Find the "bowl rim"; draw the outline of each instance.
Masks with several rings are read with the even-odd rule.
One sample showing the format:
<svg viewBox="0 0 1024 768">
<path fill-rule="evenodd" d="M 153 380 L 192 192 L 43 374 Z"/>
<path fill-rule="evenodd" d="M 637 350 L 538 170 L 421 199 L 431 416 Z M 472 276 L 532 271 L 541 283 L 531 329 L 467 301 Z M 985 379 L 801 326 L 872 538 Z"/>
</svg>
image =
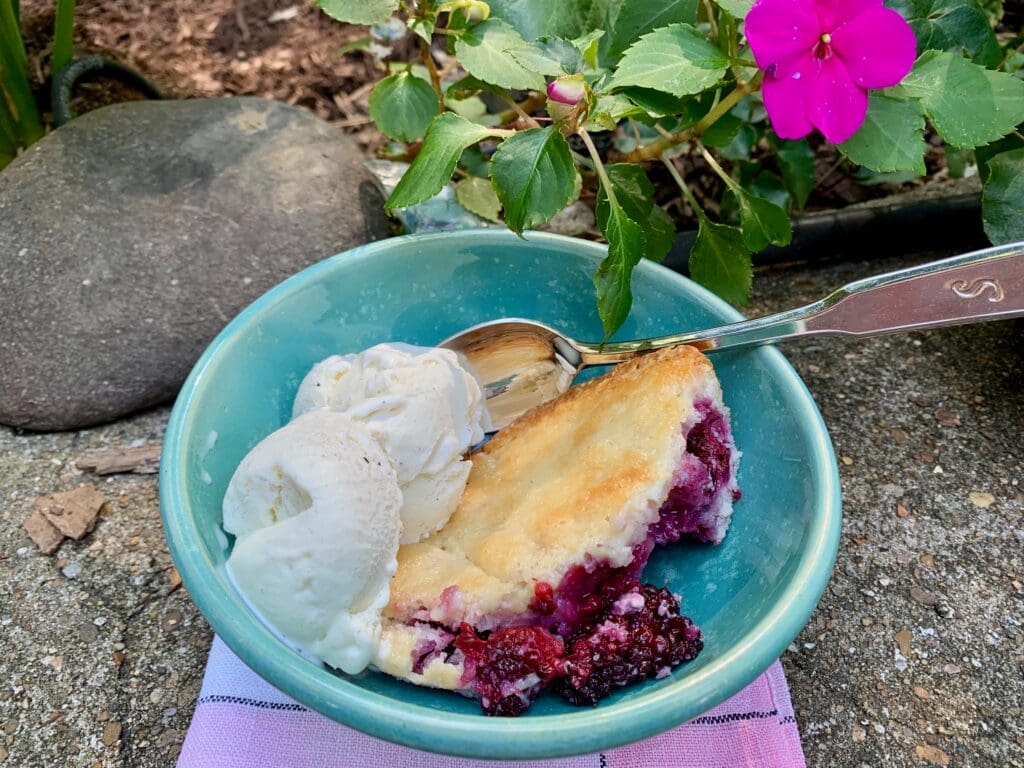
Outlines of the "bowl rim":
<svg viewBox="0 0 1024 768">
<path fill-rule="evenodd" d="M 313 710 L 372 736 L 418 749 L 456 756 L 491 759 L 542 759 L 592 753 L 644 739 L 683 723 L 731 697 L 769 667 L 805 626 L 829 581 L 838 549 L 841 524 L 841 500 L 838 469 L 832 444 L 816 403 L 794 368 L 775 347 L 759 348 L 812 440 L 811 475 L 815 480 L 817 513 L 812 520 L 808 544 L 787 588 L 769 612 L 718 660 L 680 679 L 630 699 L 570 713 L 508 719 L 441 711 L 367 690 L 334 675 L 325 680 L 320 670 L 295 653 L 283 663 L 275 662 L 281 650 L 269 634 L 251 633 L 252 625 L 262 626 L 253 615 L 233 613 L 221 593 L 225 592 L 207 561 L 186 491 L 188 449 L 184 437 L 190 433 L 194 415 L 191 405 L 207 382 L 207 371 L 243 329 L 297 288 L 314 282 L 340 265 L 372 257 L 397 246 L 443 239 L 450 248 L 458 238 L 479 245 L 481 239 L 524 242 L 508 230 L 482 228 L 400 236 L 366 244 L 320 261 L 277 284 L 241 311 L 206 348 L 183 385 L 168 421 L 159 475 L 161 517 L 171 555 L 193 602 L 228 647 L 270 684 Z M 663 266 L 645 260 L 638 268 L 674 283 L 730 321 L 744 316 L 705 288 Z M 527 232 L 527 243 L 574 249 L 579 256 L 605 257 L 606 245 L 550 233 Z M 686 704 L 678 701 L 682 691 L 688 692 Z"/>
</svg>

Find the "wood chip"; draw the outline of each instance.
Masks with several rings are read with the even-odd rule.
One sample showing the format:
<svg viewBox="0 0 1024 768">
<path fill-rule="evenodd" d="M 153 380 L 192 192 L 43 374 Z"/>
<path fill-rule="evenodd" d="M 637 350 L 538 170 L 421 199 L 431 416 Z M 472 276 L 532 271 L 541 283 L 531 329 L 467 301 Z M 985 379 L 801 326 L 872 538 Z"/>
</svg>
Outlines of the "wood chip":
<svg viewBox="0 0 1024 768">
<path fill-rule="evenodd" d="M 930 693 L 924 688 L 920 686 L 914 686 L 913 691 L 914 695 L 920 699 L 925 700 L 930 699 Z"/>
<path fill-rule="evenodd" d="M 42 496 L 36 499 L 35 509 L 41 512 L 61 533 L 74 539 L 80 539 L 94 526 L 97 516 L 105 501 L 103 494 L 93 485 L 87 484 L 70 491 Z"/>
<path fill-rule="evenodd" d="M 949 409 L 940 407 L 934 411 L 933 416 L 939 424 L 950 427 L 959 426 L 961 422 L 959 415 Z"/>
<path fill-rule="evenodd" d="M 933 555 L 926 553 L 919 556 L 920 562 L 930 567 L 934 567 L 935 563 Z"/>
<path fill-rule="evenodd" d="M 969 500 L 976 508 L 986 508 L 995 502 L 995 498 L 992 494 L 985 492 L 973 491 L 969 493 Z"/>
<path fill-rule="evenodd" d="M 902 630 L 894 634 L 894 638 L 899 646 L 900 652 L 904 657 L 909 658 L 911 651 L 912 634 L 907 630 Z"/>
<path fill-rule="evenodd" d="M 909 516 L 909 511 L 903 504 L 899 504 L 896 511 L 899 518 L 905 518 Z"/>
<path fill-rule="evenodd" d="M 939 748 L 925 744 L 916 746 L 915 750 L 917 757 L 935 765 L 945 766 L 949 766 L 949 758 L 947 754 Z"/>
<path fill-rule="evenodd" d="M 46 517 L 39 508 L 35 507 L 22 525 L 41 553 L 49 555 L 55 552 L 65 537 Z"/>
<path fill-rule="evenodd" d="M 117 743 L 121 736 L 122 730 L 122 725 L 118 722 L 114 721 L 105 723 L 101 739 L 104 744 L 109 747 Z"/>
<path fill-rule="evenodd" d="M 158 472 L 161 447 L 160 443 L 152 443 L 136 447 L 105 450 L 93 452 L 77 460 L 76 463 L 79 468 L 92 471 L 99 475 L 105 475 L 125 473 L 144 474 L 154 474 Z"/>
</svg>

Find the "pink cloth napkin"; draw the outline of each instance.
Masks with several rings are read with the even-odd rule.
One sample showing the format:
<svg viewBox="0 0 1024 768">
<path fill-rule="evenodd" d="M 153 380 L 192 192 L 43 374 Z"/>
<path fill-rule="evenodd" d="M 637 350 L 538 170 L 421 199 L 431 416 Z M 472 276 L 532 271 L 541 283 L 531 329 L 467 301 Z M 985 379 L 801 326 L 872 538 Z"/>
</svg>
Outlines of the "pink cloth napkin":
<svg viewBox="0 0 1024 768">
<path fill-rule="evenodd" d="M 292 700 L 258 677 L 219 639 L 215 637 L 193 720 L 178 761 L 178 768 L 418 768 L 516 768 L 692 768 L 804 768 L 805 762 L 786 682 L 778 661 L 739 694 L 694 720 L 651 739 L 598 754 L 565 759 L 523 762 L 477 761 L 431 754 L 386 743 L 334 722 Z"/>
</svg>

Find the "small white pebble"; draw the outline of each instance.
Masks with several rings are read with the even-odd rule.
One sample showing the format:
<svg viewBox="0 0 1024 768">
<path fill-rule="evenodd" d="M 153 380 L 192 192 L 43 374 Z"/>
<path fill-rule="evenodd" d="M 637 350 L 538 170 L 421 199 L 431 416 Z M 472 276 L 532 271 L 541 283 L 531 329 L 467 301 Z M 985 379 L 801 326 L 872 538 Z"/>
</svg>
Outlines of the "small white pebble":
<svg viewBox="0 0 1024 768">
<path fill-rule="evenodd" d="M 103 626 L 108 620 L 104 617 L 98 617 L 93 620 L 93 624 L 98 627 Z"/>
</svg>

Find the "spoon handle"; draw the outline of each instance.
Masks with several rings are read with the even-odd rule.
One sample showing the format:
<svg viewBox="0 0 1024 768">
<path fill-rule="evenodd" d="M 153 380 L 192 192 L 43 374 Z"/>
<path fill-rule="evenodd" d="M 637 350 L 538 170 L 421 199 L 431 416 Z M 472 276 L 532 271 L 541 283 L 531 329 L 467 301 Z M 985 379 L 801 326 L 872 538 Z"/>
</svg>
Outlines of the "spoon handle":
<svg viewBox="0 0 1024 768">
<path fill-rule="evenodd" d="M 639 341 L 612 343 L 602 345 L 578 344 L 583 366 L 617 363 L 643 352 L 681 344 L 690 344 L 706 351 L 775 342 L 793 338 L 822 335 L 838 335 L 862 337 L 1024 316 L 1024 242 L 985 249 L 849 283 L 815 303 L 772 315 L 705 330 Z"/>
</svg>

